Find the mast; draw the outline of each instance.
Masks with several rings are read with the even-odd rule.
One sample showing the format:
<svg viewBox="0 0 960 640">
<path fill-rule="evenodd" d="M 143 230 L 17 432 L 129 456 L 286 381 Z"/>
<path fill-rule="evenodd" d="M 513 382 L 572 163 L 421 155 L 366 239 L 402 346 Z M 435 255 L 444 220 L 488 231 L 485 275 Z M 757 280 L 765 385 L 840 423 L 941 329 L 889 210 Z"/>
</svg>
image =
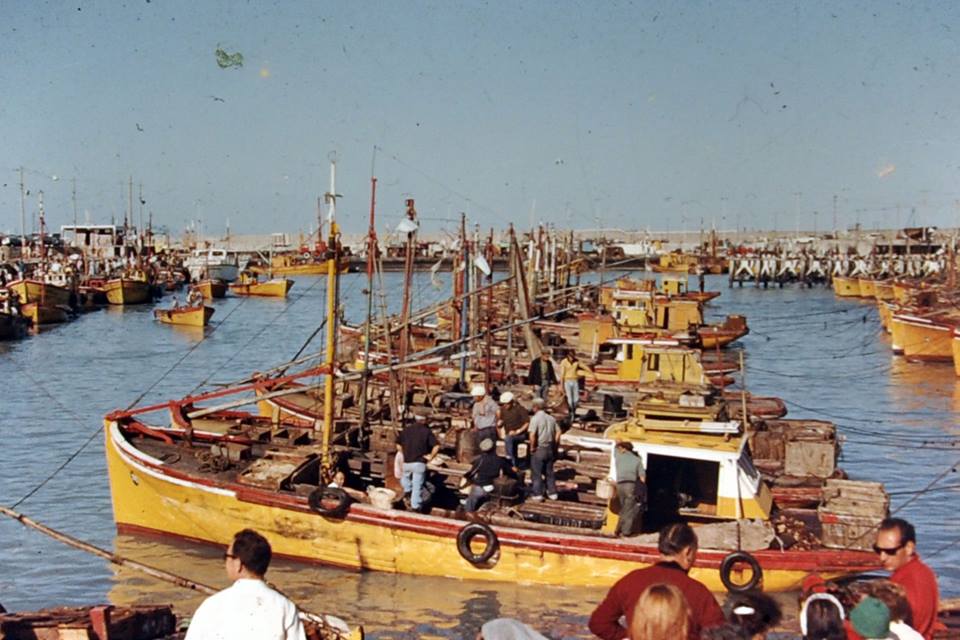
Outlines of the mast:
<svg viewBox="0 0 960 640">
<path fill-rule="evenodd" d="M 407 232 L 404 271 L 404 284 L 400 322 L 401 326 L 399 353 L 400 364 L 404 362 L 409 351 L 410 337 L 409 319 L 411 286 L 414 261 L 416 230 L 416 217 L 415 202 L 412 198 L 406 200 L 406 217 L 412 224 L 412 228 Z"/>
<path fill-rule="evenodd" d="M 25 223 L 25 204 L 24 173 L 22 165 L 19 170 L 20 176 L 20 198 L 21 220 L 21 245 L 20 249 L 21 263 L 23 260 L 23 255 L 26 248 Z"/>
<path fill-rule="evenodd" d="M 336 199 L 338 195 L 335 188 L 335 161 L 331 159 L 330 182 L 330 191 L 324 195 L 328 208 L 329 234 L 327 252 L 327 297 L 325 374 L 324 385 L 324 408 L 321 457 L 322 482 L 331 476 L 333 472 L 330 450 L 330 443 L 333 419 L 333 402 L 334 370 L 336 354 L 336 331 L 339 248 L 338 229 L 335 220 Z"/>
<path fill-rule="evenodd" d="M 370 371 L 371 330 L 373 309 L 374 271 L 377 250 L 377 241 L 375 227 L 376 178 L 372 174 L 371 181 L 370 211 L 367 244 L 367 313 L 365 332 L 364 361 L 360 410 L 361 418 L 361 425 L 367 425 L 367 412 L 368 390 Z M 389 343 L 389 335 L 385 336 Z"/>
<path fill-rule="evenodd" d="M 466 237 L 465 213 L 461 212 L 461 219 L 460 232 L 462 259 L 461 266 L 462 289 L 461 290 L 462 299 L 460 321 L 460 332 L 459 339 L 462 339 L 469 335 L 469 311 L 470 307 L 469 294 L 470 290 L 469 275 L 469 244 Z M 467 363 L 467 358 L 465 357 L 460 359 L 460 373 L 459 380 L 461 387 L 465 388 Z"/>
<path fill-rule="evenodd" d="M 490 228 L 488 239 L 486 246 L 486 258 L 489 268 L 489 273 L 486 278 L 487 292 L 486 311 L 485 326 L 486 324 L 485 347 L 485 379 L 488 389 L 492 388 L 491 377 L 491 361 L 493 348 L 491 328 L 495 320 L 493 281 L 494 250 L 493 239 L 494 233 L 492 228 Z"/>
</svg>

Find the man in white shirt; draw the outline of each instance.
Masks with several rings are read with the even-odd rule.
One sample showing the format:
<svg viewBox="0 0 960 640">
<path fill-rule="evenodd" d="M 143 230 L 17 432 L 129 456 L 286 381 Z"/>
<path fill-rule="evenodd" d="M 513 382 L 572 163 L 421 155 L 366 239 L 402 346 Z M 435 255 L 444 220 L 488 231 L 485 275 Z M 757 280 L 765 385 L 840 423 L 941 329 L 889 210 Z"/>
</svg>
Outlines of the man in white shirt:
<svg viewBox="0 0 960 640">
<path fill-rule="evenodd" d="M 195 612 L 186 635 L 187 640 L 305 640 L 305 632 L 295 604 L 266 584 L 263 580 L 271 559 L 271 548 L 266 539 L 250 528 L 236 533 L 233 541 L 224 555 L 226 573 L 235 584 L 206 599 Z"/>
</svg>

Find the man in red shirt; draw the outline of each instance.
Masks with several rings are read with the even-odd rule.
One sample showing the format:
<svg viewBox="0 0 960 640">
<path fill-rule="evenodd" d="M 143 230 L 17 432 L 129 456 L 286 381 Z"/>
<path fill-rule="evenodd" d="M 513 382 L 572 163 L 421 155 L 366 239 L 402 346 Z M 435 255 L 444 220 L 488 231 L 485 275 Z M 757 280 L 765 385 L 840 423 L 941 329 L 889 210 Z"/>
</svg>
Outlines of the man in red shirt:
<svg viewBox="0 0 960 640">
<path fill-rule="evenodd" d="M 661 560 L 647 568 L 634 570 L 616 582 L 592 614 L 589 621 L 589 630 L 604 640 L 622 640 L 628 637 L 628 630 L 619 620 L 624 617 L 628 627 L 637 601 L 644 590 L 652 584 L 670 584 L 676 586 L 684 595 L 690 608 L 690 616 L 688 633 L 690 640 L 698 640 L 702 629 L 723 625 L 725 621 L 722 611 L 712 593 L 701 583 L 689 577 L 687 573 L 694 563 L 698 548 L 698 540 L 692 528 L 684 523 L 674 523 L 660 530 L 658 546 Z"/>
<path fill-rule="evenodd" d="M 914 527 L 908 522 L 899 518 L 887 518 L 880 525 L 873 549 L 878 554 L 881 563 L 885 569 L 892 572 L 890 580 L 904 587 L 912 615 L 912 626 L 927 640 L 931 640 L 937 620 L 937 614 L 939 603 L 939 594 L 936 576 L 930 568 L 921 561 L 916 551 L 916 536 Z"/>
</svg>

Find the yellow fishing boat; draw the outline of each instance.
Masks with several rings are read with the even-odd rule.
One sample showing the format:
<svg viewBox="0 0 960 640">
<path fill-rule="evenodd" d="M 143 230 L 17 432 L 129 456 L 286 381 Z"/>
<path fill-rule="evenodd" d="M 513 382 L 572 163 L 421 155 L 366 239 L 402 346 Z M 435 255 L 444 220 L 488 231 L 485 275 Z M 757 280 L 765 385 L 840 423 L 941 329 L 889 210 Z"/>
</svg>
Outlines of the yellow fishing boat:
<svg viewBox="0 0 960 640">
<path fill-rule="evenodd" d="M 244 296 L 277 297 L 286 297 L 295 282 L 285 278 L 276 278 L 261 282 L 256 276 L 245 273 L 241 273 L 240 277 L 236 282 L 230 283 L 229 287 L 234 294 Z"/>
<path fill-rule="evenodd" d="M 198 327 L 206 327 L 214 312 L 214 308 L 203 305 L 197 306 L 181 306 L 168 309 L 155 309 L 154 314 L 155 318 L 163 323 L 176 325 Z"/>
<path fill-rule="evenodd" d="M 874 282 L 875 296 L 878 301 L 891 301 L 895 300 L 895 294 L 893 280 L 878 280 Z"/>
<path fill-rule="evenodd" d="M 862 277 L 858 279 L 859 293 L 860 297 L 869 298 L 876 298 L 875 279 L 867 277 Z"/>
<path fill-rule="evenodd" d="M 215 299 L 224 298 L 227 290 L 227 284 L 220 280 L 206 279 L 197 282 L 190 287 L 201 292 L 204 299 L 208 300 Z"/>
<path fill-rule="evenodd" d="M 42 305 L 36 302 L 20 305 L 20 311 L 23 316 L 31 321 L 34 327 L 42 325 L 65 323 L 69 318 L 69 308 L 64 306 L 54 306 Z"/>
<path fill-rule="evenodd" d="M 892 316 L 895 310 L 899 308 L 897 304 L 883 299 L 877 298 L 877 303 L 878 313 L 882 328 L 888 333 L 892 332 L 890 327 Z"/>
<path fill-rule="evenodd" d="M 896 354 L 898 348 L 907 359 L 930 361 L 953 361 L 953 329 L 952 316 L 941 312 L 922 314 L 907 310 L 903 311 L 894 312 L 891 321 L 891 327 L 895 345 L 894 349 Z"/>
<path fill-rule="evenodd" d="M 108 280 L 103 284 L 103 289 L 109 303 L 116 305 L 129 305 L 146 303 L 152 301 L 152 293 L 151 286 L 143 274 L 137 274 L 133 276 L 124 276 Z"/>
<path fill-rule="evenodd" d="M 21 303 L 41 303 L 45 306 L 54 307 L 59 305 L 70 306 L 70 290 L 66 287 L 35 279 L 21 279 L 8 283 L 7 288 L 17 294 Z"/>
<path fill-rule="evenodd" d="M 956 325 L 953 327 L 952 338 L 952 356 L 956 375 L 960 377 L 960 325 Z"/>
<path fill-rule="evenodd" d="M 841 297 L 858 297 L 861 295 L 859 279 L 850 277 L 834 275 L 832 280 L 833 282 L 833 288 L 836 296 Z"/>
</svg>

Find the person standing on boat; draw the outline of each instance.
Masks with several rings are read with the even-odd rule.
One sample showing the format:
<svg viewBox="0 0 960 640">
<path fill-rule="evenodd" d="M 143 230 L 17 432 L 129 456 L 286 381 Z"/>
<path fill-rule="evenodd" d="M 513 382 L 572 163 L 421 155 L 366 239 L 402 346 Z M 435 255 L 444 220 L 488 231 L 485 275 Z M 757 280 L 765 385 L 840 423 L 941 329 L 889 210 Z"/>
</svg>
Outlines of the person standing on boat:
<svg viewBox="0 0 960 640">
<path fill-rule="evenodd" d="M 642 459 L 633 449 L 632 444 L 628 441 L 618 441 L 615 447 L 614 458 L 617 493 L 620 504 L 620 512 L 615 534 L 624 537 L 633 536 L 642 529 L 642 515 L 646 502 L 645 468 Z"/>
<path fill-rule="evenodd" d="M 622 617 L 629 621 L 634 620 L 634 610 L 641 594 L 651 585 L 660 583 L 674 585 L 682 592 L 689 606 L 690 615 L 688 634 L 689 640 L 699 640 L 701 630 L 722 625 L 725 621 L 724 614 L 711 592 L 701 583 L 686 575 L 695 562 L 698 548 L 698 539 L 692 528 L 687 523 L 673 523 L 660 530 L 658 545 L 660 560 L 650 567 L 634 570 L 616 582 L 592 614 L 589 621 L 590 632 L 605 640 L 621 640 L 629 636 L 627 630 L 619 621 Z M 643 615 L 638 609 L 636 615 Z"/>
<path fill-rule="evenodd" d="M 921 561 L 916 549 L 916 534 L 913 525 L 901 518 L 887 518 L 881 522 L 873 549 L 878 555 L 881 563 L 885 569 L 891 572 L 890 580 L 904 588 L 912 613 L 912 626 L 927 640 L 932 638 L 936 623 L 939 604 L 939 593 L 937 579 L 932 569 Z"/>
<path fill-rule="evenodd" d="M 474 404 L 472 410 L 472 418 L 478 443 L 487 438 L 497 441 L 497 423 L 499 406 L 496 401 L 488 395 L 484 383 L 477 383 L 471 389 L 471 395 L 474 399 Z"/>
<path fill-rule="evenodd" d="M 560 365 L 560 375 L 569 410 L 570 420 L 573 421 L 576 409 L 579 403 L 580 385 L 579 381 L 582 372 L 593 377 L 594 373 L 579 363 L 574 352 L 569 350 Z"/>
<path fill-rule="evenodd" d="M 558 500 L 554 468 L 561 434 L 558 423 L 545 409 L 545 401 L 541 398 L 535 398 L 532 405 L 535 412 L 529 424 L 531 459 L 531 501 L 542 501 L 544 496 L 544 478 L 546 481 L 546 497 L 552 500 Z"/>
<path fill-rule="evenodd" d="M 236 534 L 224 555 L 225 567 L 228 577 L 234 581 L 232 586 L 207 598 L 196 611 L 187 630 L 186 640 L 305 640 L 305 631 L 295 604 L 265 583 L 264 576 L 269 566 L 272 552 L 268 541 L 256 531 L 245 529 Z"/>
<path fill-rule="evenodd" d="M 557 378 L 552 361 L 549 354 L 544 350 L 541 353 L 539 358 L 531 363 L 526 381 L 527 384 L 537 387 L 537 395 L 545 401 L 549 400 L 548 399 L 550 385 L 557 383 Z"/>
<path fill-rule="evenodd" d="M 410 506 L 415 511 L 419 511 L 422 507 L 421 496 L 426 474 L 426 464 L 439 453 L 440 444 L 432 430 L 423 422 L 415 420 L 407 423 L 400 434 L 397 444 L 397 450 L 403 457 L 401 484 L 405 493 L 410 493 Z"/>
<path fill-rule="evenodd" d="M 487 437 L 479 443 L 480 454 L 474 458 L 468 471 L 464 475 L 462 480 L 470 486 L 464 506 L 465 511 L 469 513 L 477 511 L 495 489 L 494 482 L 498 477 L 512 473 L 507 460 L 497 455 L 495 442 Z"/>
<path fill-rule="evenodd" d="M 501 394 L 500 398 L 499 421 L 500 434 L 505 444 L 506 454 L 513 468 L 519 468 L 518 450 L 519 444 L 527 441 L 530 416 L 528 411 L 520 404 L 516 400 L 512 392 L 507 391 Z"/>
</svg>

